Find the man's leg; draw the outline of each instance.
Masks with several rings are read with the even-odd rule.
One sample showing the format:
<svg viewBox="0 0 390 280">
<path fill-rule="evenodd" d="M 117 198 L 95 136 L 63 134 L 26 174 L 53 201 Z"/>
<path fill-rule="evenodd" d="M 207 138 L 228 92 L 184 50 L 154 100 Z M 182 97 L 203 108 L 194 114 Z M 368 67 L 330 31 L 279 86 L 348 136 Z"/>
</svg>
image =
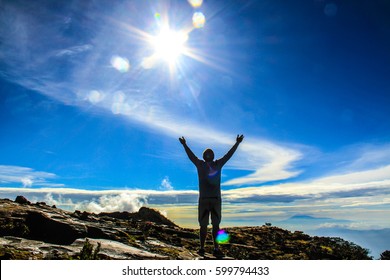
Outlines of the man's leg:
<svg viewBox="0 0 390 280">
<path fill-rule="evenodd" d="M 221 200 L 222 199 L 218 198 L 214 200 L 213 206 L 211 210 L 211 217 L 213 229 L 212 230 L 213 239 L 214 247 L 214 255 L 218 257 L 223 257 L 223 253 L 219 250 L 219 245 L 217 241 L 217 239 L 218 233 L 220 229 L 219 227 L 221 220 L 222 216 L 221 213 Z"/>
<path fill-rule="evenodd" d="M 200 236 L 199 234 L 200 240 L 200 250 L 204 250 L 205 243 L 207 236 L 207 226 L 204 226 L 204 225 L 200 227 Z"/>
<path fill-rule="evenodd" d="M 198 210 L 198 219 L 200 227 L 199 240 L 200 238 L 200 248 L 198 252 L 200 255 L 204 255 L 205 251 L 204 249 L 205 243 L 207 236 L 207 228 L 209 220 L 209 213 L 208 204 L 207 200 L 203 199 L 199 199 Z"/>
<path fill-rule="evenodd" d="M 214 249 L 217 250 L 219 249 L 219 244 L 218 246 L 217 238 L 219 230 L 219 224 L 215 225 L 213 225 L 212 231 L 213 239 Z"/>
</svg>

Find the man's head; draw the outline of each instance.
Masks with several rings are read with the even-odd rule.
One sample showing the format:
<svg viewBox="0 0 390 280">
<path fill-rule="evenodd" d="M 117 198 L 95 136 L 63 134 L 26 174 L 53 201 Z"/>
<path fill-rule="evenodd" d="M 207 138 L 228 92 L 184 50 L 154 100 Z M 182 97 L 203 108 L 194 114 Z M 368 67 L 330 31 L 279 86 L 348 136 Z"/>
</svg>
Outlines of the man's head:
<svg viewBox="0 0 390 280">
<path fill-rule="evenodd" d="M 203 158 L 206 162 L 210 162 L 214 160 L 214 152 L 210 149 L 209 148 L 207 149 L 203 152 Z"/>
</svg>

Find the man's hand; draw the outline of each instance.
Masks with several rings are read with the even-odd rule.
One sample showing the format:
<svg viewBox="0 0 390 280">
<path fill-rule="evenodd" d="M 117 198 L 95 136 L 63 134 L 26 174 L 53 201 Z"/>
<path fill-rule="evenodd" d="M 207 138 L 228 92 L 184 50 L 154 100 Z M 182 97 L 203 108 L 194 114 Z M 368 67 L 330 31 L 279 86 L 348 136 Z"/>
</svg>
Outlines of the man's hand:
<svg viewBox="0 0 390 280">
<path fill-rule="evenodd" d="M 179 138 L 179 140 L 182 145 L 186 144 L 186 141 L 184 137 L 182 136 L 183 137 Z"/>
<path fill-rule="evenodd" d="M 241 143 L 244 137 L 244 135 L 238 136 L 240 135 L 237 135 L 236 142 Z"/>
</svg>

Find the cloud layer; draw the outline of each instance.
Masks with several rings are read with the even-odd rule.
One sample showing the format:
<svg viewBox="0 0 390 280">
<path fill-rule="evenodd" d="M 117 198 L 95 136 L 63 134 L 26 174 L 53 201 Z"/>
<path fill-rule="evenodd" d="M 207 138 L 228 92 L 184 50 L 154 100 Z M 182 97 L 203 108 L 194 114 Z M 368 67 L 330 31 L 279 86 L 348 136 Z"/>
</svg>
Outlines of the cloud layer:
<svg viewBox="0 0 390 280">
<path fill-rule="evenodd" d="M 390 213 L 390 165 L 366 171 L 320 178 L 305 182 L 276 184 L 271 186 L 249 187 L 226 190 L 222 192 L 224 204 L 224 222 L 229 225 L 240 224 L 263 224 L 264 220 L 281 222 L 294 215 L 304 214 L 335 219 L 338 226 L 341 219 L 345 225 L 355 226 L 359 224 L 361 228 L 371 228 L 390 227 L 387 217 Z M 0 196 L 12 199 L 17 195 L 24 195 L 32 201 L 44 201 L 72 211 L 77 209 L 95 212 L 118 211 L 137 211 L 142 205 L 151 205 L 167 213 L 167 217 L 173 217 L 180 223 L 196 225 L 196 208 L 198 196 L 198 191 L 178 191 L 166 189 L 161 191 L 143 190 L 120 190 L 96 191 L 62 188 L 43 188 L 39 189 L 27 188 L 0 188 Z M 325 226 L 321 220 L 317 227 Z M 181 209 L 186 209 L 190 211 L 181 213 Z"/>
</svg>

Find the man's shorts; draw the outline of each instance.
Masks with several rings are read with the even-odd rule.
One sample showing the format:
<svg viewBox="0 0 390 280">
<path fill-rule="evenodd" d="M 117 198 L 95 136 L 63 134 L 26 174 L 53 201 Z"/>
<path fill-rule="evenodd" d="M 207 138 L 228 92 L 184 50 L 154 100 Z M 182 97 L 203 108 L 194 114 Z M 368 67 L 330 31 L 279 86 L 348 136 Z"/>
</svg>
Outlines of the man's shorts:
<svg viewBox="0 0 390 280">
<path fill-rule="evenodd" d="M 211 214 L 211 221 L 213 226 L 217 226 L 220 224 L 221 220 L 221 198 L 219 197 L 214 197 L 210 198 L 199 198 L 198 209 L 198 217 L 199 225 L 202 226 L 208 226 L 210 214 Z"/>
</svg>

